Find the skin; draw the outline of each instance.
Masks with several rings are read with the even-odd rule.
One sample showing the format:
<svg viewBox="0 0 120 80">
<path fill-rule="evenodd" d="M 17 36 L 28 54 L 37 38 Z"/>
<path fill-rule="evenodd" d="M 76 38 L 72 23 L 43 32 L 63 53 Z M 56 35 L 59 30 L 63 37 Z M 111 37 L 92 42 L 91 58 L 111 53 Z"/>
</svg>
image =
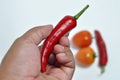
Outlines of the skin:
<svg viewBox="0 0 120 80">
<path fill-rule="evenodd" d="M 8 51 L 4 58 L 3 58 L 2 62 L 0 66 L 0 80 L 71 80 L 75 69 L 75 64 L 72 53 L 70 49 L 70 45 L 67 36 L 63 36 L 60 40 L 59 43 L 54 46 L 53 53 L 51 56 L 50 54 L 49 63 L 47 66 L 47 70 L 45 73 L 41 73 L 40 58 L 40 54 L 41 48 L 40 44 L 49 34 L 52 31 L 53 27 L 52 25 L 43 25 L 45 26 L 41 26 L 35 27 L 31 29 L 24 34 L 22 36 L 15 40 L 15 41 Z"/>
</svg>

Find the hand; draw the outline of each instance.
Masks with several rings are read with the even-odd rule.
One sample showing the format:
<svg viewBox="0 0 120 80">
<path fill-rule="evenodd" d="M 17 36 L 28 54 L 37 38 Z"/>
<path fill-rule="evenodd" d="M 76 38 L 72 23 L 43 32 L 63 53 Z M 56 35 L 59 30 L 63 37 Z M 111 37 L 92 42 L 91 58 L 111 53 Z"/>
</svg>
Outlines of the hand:
<svg viewBox="0 0 120 80">
<path fill-rule="evenodd" d="M 40 55 L 40 51 L 41 47 L 39 45 L 41 41 L 47 37 L 52 30 L 54 28 L 50 25 L 45 25 L 47 26 L 41 26 L 33 28 L 28 31 L 22 36 L 15 40 L 15 41 L 7 53 L 2 62 L 0 66 L 0 80 L 71 80 L 75 69 L 75 65 L 72 53 L 69 47 L 69 41 L 67 37 L 65 36 L 60 39 L 59 44 L 56 44 L 53 50 L 53 54 L 50 55 L 49 62 L 47 66 L 47 70 L 45 73 L 41 73 Z"/>
</svg>

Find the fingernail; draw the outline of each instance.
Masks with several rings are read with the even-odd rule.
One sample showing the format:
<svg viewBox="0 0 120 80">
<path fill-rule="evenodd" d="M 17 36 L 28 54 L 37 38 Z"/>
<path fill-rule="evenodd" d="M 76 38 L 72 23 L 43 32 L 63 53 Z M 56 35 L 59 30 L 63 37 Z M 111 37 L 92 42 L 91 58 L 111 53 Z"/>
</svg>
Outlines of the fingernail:
<svg viewBox="0 0 120 80">
<path fill-rule="evenodd" d="M 64 51 L 65 50 L 63 46 L 62 45 L 58 45 L 60 51 Z"/>
<path fill-rule="evenodd" d="M 63 51 L 64 49 L 64 47 L 62 46 L 60 46 Z"/>
<path fill-rule="evenodd" d="M 65 53 L 59 53 L 59 56 L 64 57 L 65 55 Z"/>
</svg>

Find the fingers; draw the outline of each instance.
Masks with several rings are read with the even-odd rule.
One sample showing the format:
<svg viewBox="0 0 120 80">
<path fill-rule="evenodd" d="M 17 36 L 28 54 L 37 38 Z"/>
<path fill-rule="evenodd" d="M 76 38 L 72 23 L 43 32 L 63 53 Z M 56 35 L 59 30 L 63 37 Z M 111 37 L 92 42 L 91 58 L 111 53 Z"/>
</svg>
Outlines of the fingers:
<svg viewBox="0 0 120 80">
<path fill-rule="evenodd" d="M 59 44 L 55 45 L 54 50 L 55 55 L 56 53 L 56 58 L 58 62 L 58 63 L 62 64 L 61 63 L 63 64 L 66 63 L 68 59 L 65 58 L 67 57 L 63 58 L 66 54 L 65 51 L 66 53 L 65 48 L 65 47 L 69 47 L 70 46 L 69 41 L 67 37 L 68 36 L 64 36 L 60 39 Z"/>
<path fill-rule="evenodd" d="M 60 39 L 59 44 L 60 44 L 67 47 L 71 47 L 70 46 L 69 40 L 67 36 L 64 36 Z"/>
<path fill-rule="evenodd" d="M 49 57 L 48 64 L 51 65 L 55 65 L 56 61 L 56 57 L 54 53 L 52 53 Z"/>
<path fill-rule="evenodd" d="M 69 48 L 62 45 L 59 45 L 59 44 L 55 46 L 54 49 L 56 56 L 57 61 L 61 64 L 65 66 L 63 67 L 74 68 L 75 67 L 74 62 L 73 56 L 71 50 Z"/>
<path fill-rule="evenodd" d="M 45 38 L 49 35 L 53 28 L 53 26 L 51 25 L 43 25 L 45 26 L 41 26 L 35 27 L 26 32 L 21 38 L 25 39 L 30 42 L 35 43 L 37 45 Z"/>
<path fill-rule="evenodd" d="M 74 70 L 75 66 L 73 55 L 69 47 L 70 45 L 69 41 L 67 37 L 62 37 L 59 43 L 61 44 L 59 44 L 54 47 L 54 51 L 56 55 L 56 58 L 59 63 L 63 65 L 64 69 L 63 67 L 64 71 L 66 68 L 73 68 Z"/>
<path fill-rule="evenodd" d="M 62 70 L 64 71 L 68 74 L 72 75 L 72 73 L 73 73 L 75 68 L 75 64 L 74 60 L 73 55 L 69 47 L 70 45 L 69 41 L 67 37 L 62 37 L 59 43 L 60 44 L 58 44 L 54 47 L 54 51 L 56 55 L 56 58 L 58 62 L 59 64 L 60 62 Z"/>
</svg>

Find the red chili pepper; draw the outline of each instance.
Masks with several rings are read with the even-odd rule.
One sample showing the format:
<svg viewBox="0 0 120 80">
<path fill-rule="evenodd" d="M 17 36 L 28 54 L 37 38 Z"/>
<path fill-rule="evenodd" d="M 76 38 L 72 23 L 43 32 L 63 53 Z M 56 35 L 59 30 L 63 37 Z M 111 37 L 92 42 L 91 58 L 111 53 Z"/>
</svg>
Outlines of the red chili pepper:
<svg viewBox="0 0 120 80">
<path fill-rule="evenodd" d="M 86 5 L 79 13 L 74 16 L 70 16 L 68 15 L 63 18 L 56 26 L 51 33 L 47 38 L 44 43 L 42 48 L 41 55 L 41 71 L 44 72 L 46 71 L 46 67 L 48 60 L 49 57 L 53 49 L 53 48 L 55 45 L 59 40 L 62 36 L 71 30 L 75 27 L 76 27 L 77 23 L 76 21 L 82 14 L 89 6 L 90 5 Z"/>
<path fill-rule="evenodd" d="M 97 30 L 95 30 L 95 32 L 96 40 L 99 52 L 99 57 L 100 55 L 99 62 L 99 66 L 100 66 L 102 70 L 101 73 L 105 72 L 105 67 L 108 61 L 108 57 L 107 52 L 106 45 L 102 37 L 101 33 Z"/>
</svg>

